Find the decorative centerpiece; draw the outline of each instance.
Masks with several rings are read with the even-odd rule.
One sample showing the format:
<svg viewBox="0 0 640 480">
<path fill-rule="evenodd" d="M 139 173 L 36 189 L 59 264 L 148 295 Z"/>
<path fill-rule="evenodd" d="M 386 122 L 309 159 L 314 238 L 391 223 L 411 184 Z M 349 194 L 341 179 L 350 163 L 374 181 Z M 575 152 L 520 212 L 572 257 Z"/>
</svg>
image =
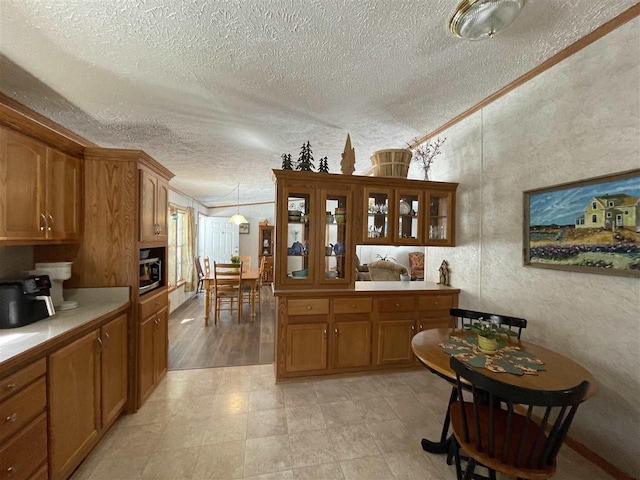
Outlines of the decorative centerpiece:
<svg viewBox="0 0 640 480">
<path fill-rule="evenodd" d="M 507 345 L 507 342 L 503 336 L 517 336 L 516 332 L 507 329 L 489 319 L 487 320 L 481 320 L 478 322 L 463 326 L 464 329 L 477 334 L 479 350 L 483 353 L 488 354 L 495 354 L 497 351 L 499 346 L 503 347 Z"/>
</svg>

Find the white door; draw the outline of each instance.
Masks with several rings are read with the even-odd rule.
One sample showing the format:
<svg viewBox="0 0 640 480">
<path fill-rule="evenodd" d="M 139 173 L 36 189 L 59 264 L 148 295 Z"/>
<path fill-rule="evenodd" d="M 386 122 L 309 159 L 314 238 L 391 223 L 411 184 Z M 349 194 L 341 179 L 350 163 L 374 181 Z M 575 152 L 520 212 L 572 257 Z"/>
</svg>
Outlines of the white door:
<svg viewBox="0 0 640 480">
<path fill-rule="evenodd" d="M 204 226 L 203 230 L 202 257 L 209 257 L 212 265 L 214 261 L 220 263 L 229 263 L 231 255 L 237 255 L 238 249 L 238 225 L 228 222 L 228 217 L 207 217 L 203 219 Z"/>
<path fill-rule="evenodd" d="M 617 214 L 616 217 L 616 226 L 620 226 L 619 227 L 623 226 L 623 219 L 622 214 Z"/>
</svg>

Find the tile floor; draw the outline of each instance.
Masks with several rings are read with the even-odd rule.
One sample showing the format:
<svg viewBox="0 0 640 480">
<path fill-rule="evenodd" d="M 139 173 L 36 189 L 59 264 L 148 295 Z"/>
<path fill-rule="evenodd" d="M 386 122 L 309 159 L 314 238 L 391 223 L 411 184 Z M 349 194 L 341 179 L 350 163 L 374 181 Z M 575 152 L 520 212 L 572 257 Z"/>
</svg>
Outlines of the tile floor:
<svg viewBox="0 0 640 480">
<path fill-rule="evenodd" d="M 73 480 L 194 479 L 364 479 L 368 480 L 399 479 L 435 480 L 455 479 L 455 469 L 446 465 L 444 457 L 425 453 L 420 447 L 421 437 L 438 438 L 445 406 L 450 393 L 449 384 L 426 371 L 416 371 L 279 385 L 275 385 L 272 365 L 170 371 L 140 412 L 121 418 L 105 436 L 90 456 L 73 475 Z M 611 478 L 565 446 L 559 457 L 558 480 L 579 479 L 601 480 Z"/>
</svg>

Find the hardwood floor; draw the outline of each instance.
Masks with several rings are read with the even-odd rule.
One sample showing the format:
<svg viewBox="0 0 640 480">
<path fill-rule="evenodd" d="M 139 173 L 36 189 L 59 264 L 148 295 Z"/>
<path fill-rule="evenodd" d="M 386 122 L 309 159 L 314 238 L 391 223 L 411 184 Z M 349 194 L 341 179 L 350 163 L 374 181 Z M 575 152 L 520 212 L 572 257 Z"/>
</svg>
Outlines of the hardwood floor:
<svg viewBox="0 0 640 480">
<path fill-rule="evenodd" d="M 229 311 L 223 311 L 217 327 L 213 326 L 213 317 L 208 328 L 204 324 L 204 294 L 199 294 L 181 306 L 170 315 L 169 322 L 169 369 L 173 370 L 272 363 L 274 359 L 275 300 L 269 286 L 262 289 L 261 313 L 257 313 L 252 323 L 250 313 L 250 306 L 244 305 L 242 321 L 238 325 L 235 311 L 232 317 Z"/>
</svg>

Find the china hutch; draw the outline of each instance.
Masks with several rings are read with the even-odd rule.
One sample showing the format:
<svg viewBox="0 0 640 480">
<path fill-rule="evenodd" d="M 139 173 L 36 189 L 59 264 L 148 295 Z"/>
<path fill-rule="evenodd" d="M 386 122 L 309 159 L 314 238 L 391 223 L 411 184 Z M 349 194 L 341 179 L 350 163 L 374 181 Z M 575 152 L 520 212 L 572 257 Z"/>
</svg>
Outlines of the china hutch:
<svg viewBox="0 0 640 480">
<path fill-rule="evenodd" d="M 455 246 L 455 183 L 431 182 L 382 177 L 371 177 L 274 170 L 276 189 L 276 261 L 274 265 L 274 291 L 277 301 L 276 376 L 278 380 L 328 374 L 412 366 L 416 365 L 410 346 L 412 336 L 420 330 L 451 325 L 449 309 L 457 306 L 459 290 L 426 282 L 356 282 L 356 245 Z"/>
<path fill-rule="evenodd" d="M 274 239 L 275 239 L 273 226 L 267 224 L 266 221 L 260 223 L 259 228 L 259 233 L 258 237 L 259 241 L 258 248 L 259 265 L 263 257 L 265 258 L 265 264 L 262 282 L 265 284 L 271 284 L 273 281 L 273 277 Z"/>
</svg>

